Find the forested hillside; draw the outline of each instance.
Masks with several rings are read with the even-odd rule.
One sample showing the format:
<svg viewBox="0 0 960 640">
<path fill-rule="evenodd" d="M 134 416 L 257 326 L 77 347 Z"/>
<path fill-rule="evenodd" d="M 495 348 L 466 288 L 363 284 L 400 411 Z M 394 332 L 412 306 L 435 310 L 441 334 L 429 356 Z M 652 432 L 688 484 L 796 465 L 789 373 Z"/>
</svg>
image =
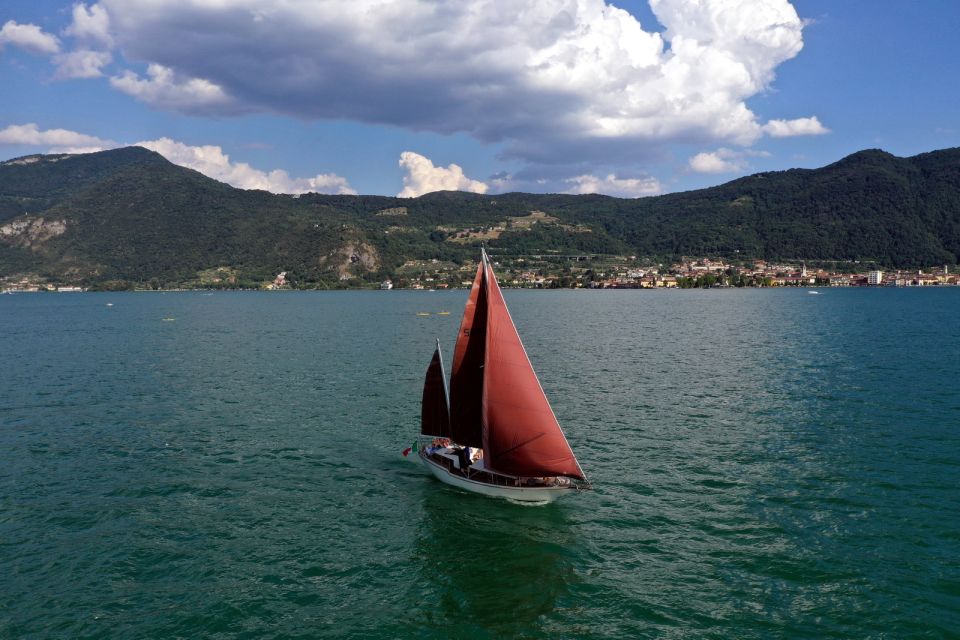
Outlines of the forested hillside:
<svg viewBox="0 0 960 640">
<path fill-rule="evenodd" d="M 871 261 L 886 267 L 914 267 L 956 263 L 960 254 L 960 149 L 950 149 L 902 159 L 878 150 L 862 151 L 821 169 L 761 173 L 708 189 L 640 199 L 620 199 L 597 195 L 432 193 L 412 200 L 377 196 L 280 195 L 236 189 L 170 163 L 156 153 L 134 147 L 90 154 L 30 156 L 0 163 L 0 278 L 25 275 L 81 284 L 253 286 L 287 270 L 300 286 L 358 286 L 390 277 L 407 261 L 435 259 L 457 263 L 473 261 L 482 242 L 498 255 L 557 254 L 628 254 L 663 260 L 684 256 L 713 256 L 740 260 L 763 259 Z"/>
</svg>

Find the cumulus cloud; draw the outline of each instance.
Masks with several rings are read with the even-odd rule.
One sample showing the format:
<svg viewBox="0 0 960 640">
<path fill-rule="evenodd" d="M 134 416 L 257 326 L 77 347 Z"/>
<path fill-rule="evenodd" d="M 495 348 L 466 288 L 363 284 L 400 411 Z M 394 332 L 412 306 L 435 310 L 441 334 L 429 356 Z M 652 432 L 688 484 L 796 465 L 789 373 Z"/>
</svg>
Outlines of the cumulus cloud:
<svg viewBox="0 0 960 640">
<path fill-rule="evenodd" d="M 237 107 L 220 86 L 201 78 L 185 77 L 169 68 L 158 64 L 150 64 L 147 69 L 147 78 L 142 78 L 132 71 L 126 70 L 118 76 L 111 77 L 110 82 L 112 86 L 121 91 L 156 107 L 192 113 L 215 112 L 234 113 L 238 111 Z"/>
<path fill-rule="evenodd" d="M 102 68 L 112 62 L 112 55 L 108 52 L 82 49 L 54 56 L 53 60 L 57 65 L 56 77 L 60 79 L 67 79 L 71 78 L 78 79 L 99 77 L 103 75 Z"/>
<path fill-rule="evenodd" d="M 764 131 L 772 137 L 786 137 L 808 135 L 820 135 L 829 133 L 829 129 L 823 126 L 817 117 L 813 117 L 793 119 L 794 120 L 771 120 L 763 127 Z"/>
<path fill-rule="evenodd" d="M 42 31 L 39 26 L 32 24 L 21 24 L 9 19 L 0 30 L 0 50 L 5 45 L 12 45 L 31 53 L 39 55 L 50 55 L 58 53 L 60 49 L 59 41 L 55 36 Z"/>
<path fill-rule="evenodd" d="M 403 178 L 404 187 L 397 197 L 410 198 L 432 192 L 447 190 L 456 190 L 484 194 L 488 189 L 488 185 L 482 182 L 468 178 L 464 173 L 461 167 L 455 164 L 451 164 L 446 167 L 435 167 L 431 160 L 419 154 L 409 151 L 405 151 L 400 155 L 399 166 L 405 170 L 406 174 Z"/>
<path fill-rule="evenodd" d="M 157 152 L 175 164 L 193 169 L 207 176 L 241 189 L 259 189 L 277 193 L 297 194 L 310 192 L 357 195 L 346 179 L 334 174 L 321 174 L 308 178 L 293 178 L 283 169 L 264 171 L 251 167 L 248 163 L 231 161 L 229 155 L 223 152 L 222 148 L 214 145 L 192 146 L 167 138 L 161 138 L 153 141 L 142 141 L 135 144 Z"/>
<path fill-rule="evenodd" d="M 615 170 L 608 165 L 592 168 L 586 162 L 568 165 L 527 166 L 514 173 L 502 171 L 488 177 L 486 182 L 489 187 L 488 193 L 498 194 L 513 192 L 585 194 L 601 194 L 615 197 L 632 198 L 661 194 L 665 192 L 665 187 L 657 178 L 634 166 L 627 168 Z"/>
<path fill-rule="evenodd" d="M 709 173 L 716 173 L 735 172 L 740 170 L 744 167 L 743 158 L 734 157 L 730 158 L 724 157 L 723 149 L 713 152 L 701 152 L 690 158 L 689 163 L 690 167 L 696 172 Z"/>
<path fill-rule="evenodd" d="M 162 155 L 172 163 L 195 170 L 209 177 L 242 189 L 260 189 L 276 193 L 296 194 L 309 192 L 356 195 L 356 191 L 349 185 L 346 178 L 331 173 L 302 178 L 291 177 L 286 170 L 278 169 L 266 171 L 257 169 L 244 162 L 233 162 L 220 146 L 211 145 L 193 146 L 165 137 L 154 140 L 142 141 L 133 144 L 150 149 Z M 63 129 L 41 130 L 34 122 L 22 125 L 10 125 L 0 131 L 0 146 L 22 146 L 45 147 L 50 153 L 87 153 L 124 146 L 114 141 Z"/>
<path fill-rule="evenodd" d="M 704 173 L 728 173 L 745 171 L 749 166 L 749 157 L 769 157 L 769 153 L 761 151 L 747 150 L 733 150 L 726 148 L 720 148 L 715 151 L 698 153 L 689 159 L 689 167 L 694 171 Z"/>
<path fill-rule="evenodd" d="M 72 13 L 72 23 L 64 32 L 82 42 L 100 45 L 108 48 L 113 45 L 113 39 L 110 30 L 110 21 L 108 12 L 99 4 L 95 4 L 89 7 L 82 3 L 74 5 Z"/>
<path fill-rule="evenodd" d="M 97 137 L 63 129 L 55 129 L 41 130 L 35 122 L 22 125 L 10 125 L 0 131 L 0 145 L 24 145 L 50 147 L 52 151 L 69 153 L 73 149 L 101 150 L 106 147 L 115 146 L 113 142 L 101 139 Z"/>
<path fill-rule="evenodd" d="M 444 133 L 464 132 L 484 142 L 503 143 L 504 155 L 538 163 L 564 162 L 572 152 L 583 158 L 627 157 L 639 147 L 680 142 L 750 145 L 763 135 L 819 133 L 811 118 L 760 123 L 745 101 L 765 89 L 775 80 L 775 68 L 801 51 L 803 23 L 788 0 L 650 0 L 650 6 L 665 30 L 645 29 L 633 15 L 602 0 L 410 0 L 294 1 L 264 4 L 261 0 L 162 3 L 155 0 L 103 0 L 81 14 L 91 21 L 98 7 L 106 11 L 110 34 L 127 59 L 151 64 L 145 79 L 129 71 L 112 79 L 113 86 L 159 108 L 191 112 L 232 113 L 242 110 L 272 111 L 310 119 L 347 119 Z"/>
<path fill-rule="evenodd" d="M 572 178 L 523 176 L 518 178 L 505 172 L 492 175 L 487 183 L 469 178 L 460 166 L 453 164 L 438 168 L 428 157 L 406 150 L 400 155 L 399 165 L 406 173 L 399 197 L 414 197 L 435 191 L 456 190 L 485 194 L 492 187 L 495 192 L 518 189 L 561 191 L 574 194 L 600 193 L 613 196 L 631 198 L 661 194 L 664 190 L 660 182 L 654 177 L 622 178 L 610 173 L 605 177 L 583 174 Z M 283 169 L 261 170 L 243 162 L 236 162 L 218 145 L 191 145 L 166 137 L 132 143 L 159 153 L 172 163 L 195 170 L 207 176 L 238 188 L 266 190 L 275 193 L 297 194 L 311 192 L 333 194 L 356 195 L 357 191 L 351 187 L 347 179 L 334 173 L 318 174 L 312 177 L 293 177 Z M 123 146 L 127 144 L 65 129 L 41 129 L 35 122 L 21 125 L 10 125 L 0 131 L 0 146 L 22 146 L 41 147 L 52 153 L 88 153 Z"/>
<path fill-rule="evenodd" d="M 663 193 L 663 187 L 657 179 L 649 176 L 638 178 L 618 178 L 615 174 L 610 174 L 603 178 L 588 174 L 569 178 L 564 181 L 574 186 L 564 192 L 572 194 L 591 194 L 598 193 L 617 197 L 634 198 L 656 195 Z"/>
</svg>

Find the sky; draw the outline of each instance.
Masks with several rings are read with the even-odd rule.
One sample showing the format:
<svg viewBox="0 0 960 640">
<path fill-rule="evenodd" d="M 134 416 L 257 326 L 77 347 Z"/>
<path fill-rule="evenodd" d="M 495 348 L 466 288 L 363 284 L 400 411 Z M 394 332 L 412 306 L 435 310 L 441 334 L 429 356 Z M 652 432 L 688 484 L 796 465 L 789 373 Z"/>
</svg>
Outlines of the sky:
<svg viewBox="0 0 960 640">
<path fill-rule="evenodd" d="M 80 153 L 139 143 L 172 161 L 238 187 L 284 193 L 355 193 L 413 197 L 433 191 L 594 193 L 633 198 L 707 187 L 761 171 L 822 167 L 861 149 L 880 148 L 902 157 L 960 145 L 960 1 L 944 0 L 517 0 L 109 0 L 81 3 L 55 0 L 5 0 L 0 6 L 0 161 L 35 153 Z"/>
</svg>

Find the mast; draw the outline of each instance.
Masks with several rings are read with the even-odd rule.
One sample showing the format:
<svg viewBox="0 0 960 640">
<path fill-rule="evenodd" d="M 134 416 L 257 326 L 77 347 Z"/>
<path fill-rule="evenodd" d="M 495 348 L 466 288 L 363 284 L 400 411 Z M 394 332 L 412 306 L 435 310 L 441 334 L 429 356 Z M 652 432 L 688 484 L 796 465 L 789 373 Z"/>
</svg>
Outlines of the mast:
<svg viewBox="0 0 960 640">
<path fill-rule="evenodd" d="M 485 293 L 486 318 L 482 397 L 482 438 L 486 466 L 495 471 L 520 477 L 565 476 L 586 479 L 567 441 L 538 380 L 517 332 L 485 251 L 481 263 Z"/>
<path fill-rule="evenodd" d="M 450 401 L 448 380 L 443 363 L 440 342 L 439 338 L 436 338 L 436 354 L 438 359 L 440 371 L 440 375 L 443 385 L 444 397 L 447 415 L 448 424 L 449 426 L 449 411 Z"/>
</svg>

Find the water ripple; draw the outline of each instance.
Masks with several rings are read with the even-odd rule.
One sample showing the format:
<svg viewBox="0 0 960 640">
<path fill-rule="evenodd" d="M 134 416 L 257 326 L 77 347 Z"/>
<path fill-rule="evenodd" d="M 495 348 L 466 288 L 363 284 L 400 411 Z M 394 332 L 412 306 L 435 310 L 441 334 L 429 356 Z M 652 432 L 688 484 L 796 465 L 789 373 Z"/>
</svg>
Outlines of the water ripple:
<svg viewBox="0 0 960 640">
<path fill-rule="evenodd" d="M 0 637 L 661 638 L 949 637 L 960 627 L 960 393 L 955 384 L 960 368 L 960 301 L 952 290 L 847 291 L 811 302 L 803 291 L 608 292 L 506 292 L 533 363 L 595 490 L 546 507 L 531 508 L 460 493 L 433 480 L 413 459 L 398 456 L 416 432 L 421 375 L 435 335 L 449 348 L 459 320 L 454 314 L 418 320 L 417 311 L 460 308 L 466 293 L 122 294 L 2 296 L 0 310 L 6 380 L 0 401 Z"/>
</svg>

